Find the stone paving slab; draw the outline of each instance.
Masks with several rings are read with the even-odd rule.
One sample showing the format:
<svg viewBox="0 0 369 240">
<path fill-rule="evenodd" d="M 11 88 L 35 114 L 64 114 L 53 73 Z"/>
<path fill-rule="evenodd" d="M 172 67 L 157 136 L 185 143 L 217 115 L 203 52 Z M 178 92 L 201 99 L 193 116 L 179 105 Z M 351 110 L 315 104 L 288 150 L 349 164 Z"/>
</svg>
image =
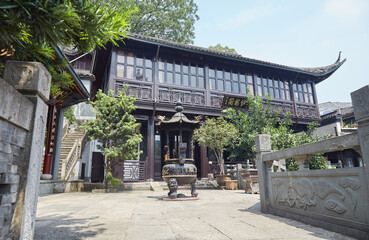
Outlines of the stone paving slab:
<svg viewBox="0 0 369 240">
<path fill-rule="evenodd" d="M 146 240 L 156 239 L 163 240 L 232 239 L 236 240 L 249 239 L 351 239 L 345 236 L 288 219 L 260 213 L 259 195 L 246 194 L 241 190 L 230 191 L 226 190 L 199 190 L 199 201 L 164 201 L 160 199 L 165 197 L 167 192 L 147 191 L 130 191 L 115 193 L 69 193 L 57 194 L 39 197 L 35 234 L 35 239 L 109 239 Z M 183 194 L 188 194 L 184 189 Z"/>
</svg>

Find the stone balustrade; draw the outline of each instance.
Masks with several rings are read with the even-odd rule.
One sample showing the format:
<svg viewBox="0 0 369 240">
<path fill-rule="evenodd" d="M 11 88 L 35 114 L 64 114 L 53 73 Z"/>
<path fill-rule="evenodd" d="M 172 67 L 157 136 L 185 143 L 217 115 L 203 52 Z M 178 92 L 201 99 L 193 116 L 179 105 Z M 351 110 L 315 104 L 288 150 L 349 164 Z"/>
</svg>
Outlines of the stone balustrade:
<svg viewBox="0 0 369 240">
<path fill-rule="evenodd" d="M 369 85 L 351 93 L 355 116 L 358 126 L 357 133 L 350 134 L 296 147 L 274 152 L 271 151 L 270 135 L 259 135 L 255 138 L 257 158 L 258 173 L 260 188 L 261 209 L 263 213 L 269 213 L 290 218 L 360 239 L 369 239 L 369 132 Z M 333 169 L 309 170 L 309 160 L 313 154 L 344 150 L 345 149 L 354 149 L 362 156 L 362 167 Z M 299 171 L 277 172 L 272 172 L 272 162 L 293 157 L 299 163 Z"/>
</svg>

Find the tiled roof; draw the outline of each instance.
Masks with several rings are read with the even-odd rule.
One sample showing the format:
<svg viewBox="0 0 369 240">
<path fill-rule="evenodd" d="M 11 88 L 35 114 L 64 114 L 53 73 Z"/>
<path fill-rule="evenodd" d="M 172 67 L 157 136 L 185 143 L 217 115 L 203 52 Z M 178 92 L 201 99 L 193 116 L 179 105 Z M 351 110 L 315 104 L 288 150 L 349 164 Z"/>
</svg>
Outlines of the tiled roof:
<svg viewBox="0 0 369 240">
<path fill-rule="evenodd" d="M 322 76 L 326 74 L 332 73 L 340 67 L 347 59 L 340 61 L 339 57 L 336 62 L 330 65 L 319 67 L 306 68 L 300 67 L 293 67 L 269 62 L 255 59 L 241 56 L 242 55 L 214 50 L 207 48 L 186 44 L 174 42 L 157 38 L 135 34 L 131 34 L 127 38 L 135 40 L 145 42 L 174 48 L 196 52 L 204 54 L 207 54 L 224 58 L 246 62 L 254 64 L 267 66 L 282 69 L 304 73 L 310 75 L 318 76 Z"/>
<path fill-rule="evenodd" d="M 328 111 L 332 111 L 331 112 L 335 111 L 339 108 L 341 109 L 351 107 L 352 105 L 352 103 L 350 102 L 326 102 L 324 103 L 320 103 L 319 105 L 319 109 L 321 113 Z"/>
<path fill-rule="evenodd" d="M 328 119 L 334 117 L 338 114 L 341 114 L 344 119 L 348 117 L 354 116 L 352 104 L 351 102 L 325 102 L 327 103 L 323 103 L 319 104 L 320 116 L 322 120 Z"/>
</svg>

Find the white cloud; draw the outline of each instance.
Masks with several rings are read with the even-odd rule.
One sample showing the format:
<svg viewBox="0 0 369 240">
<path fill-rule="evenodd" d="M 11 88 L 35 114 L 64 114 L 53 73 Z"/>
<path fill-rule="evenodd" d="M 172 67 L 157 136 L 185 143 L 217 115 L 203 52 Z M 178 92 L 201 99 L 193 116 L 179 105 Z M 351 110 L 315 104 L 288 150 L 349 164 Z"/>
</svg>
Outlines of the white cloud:
<svg viewBox="0 0 369 240">
<path fill-rule="evenodd" d="M 264 5 L 257 5 L 256 7 L 250 8 L 247 9 L 239 12 L 235 15 L 227 19 L 221 19 L 221 22 L 218 22 L 217 25 L 218 28 L 227 29 L 231 29 L 233 30 L 241 27 L 264 17 L 269 16 L 273 14 L 277 11 L 278 11 L 277 7 L 271 4 L 268 4 Z"/>
<path fill-rule="evenodd" d="M 337 18 L 342 19 L 342 21 L 349 21 L 356 20 L 360 18 L 365 14 L 367 13 L 369 6 L 369 4 L 367 0 L 331 0 L 329 1 L 328 1 L 325 7 L 325 12 L 329 14 L 333 15 Z"/>
</svg>

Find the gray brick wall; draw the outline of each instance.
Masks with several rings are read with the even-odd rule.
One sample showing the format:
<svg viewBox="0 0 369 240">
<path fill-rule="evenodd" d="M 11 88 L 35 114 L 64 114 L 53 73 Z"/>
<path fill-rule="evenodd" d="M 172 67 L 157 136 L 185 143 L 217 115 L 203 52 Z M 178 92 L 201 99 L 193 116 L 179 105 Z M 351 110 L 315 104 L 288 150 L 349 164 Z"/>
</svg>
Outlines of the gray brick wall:
<svg viewBox="0 0 369 240">
<path fill-rule="evenodd" d="M 24 62 L 8 61 L 5 66 L 4 75 L 4 79 L 0 79 L 0 240 L 15 239 L 33 239 L 34 224 L 36 215 L 37 199 L 45 129 L 47 116 L 47 106 L 45 102 L 48 99 L 51 79 L 50 75 L 42 64 L 35 62 Z"/>
<path fill-rule="evenodd" d="M 22 161 L 20 155 L 25 146 L 29 127 L 32 117 L 33 104 L 28 101 L 25 97 L 18 93 L 12 86 L 8 84 L 2 79 L 0 79 L 0 85 L 2 86 L 0 89 L 0 130 L 0 224 L 1 228 L 0 235 L 0 239 L 10 239 L 12 236 L 10 229 L 16 204 L 19 185 L 20 176 L 18 172 L 18 166 Z M 20 108 L 19 104 L 26 104 L 29 109 L 21 114 L 15 112 Z M 12 106 L 15 102 L 16 104 Z"/>
</svg>

